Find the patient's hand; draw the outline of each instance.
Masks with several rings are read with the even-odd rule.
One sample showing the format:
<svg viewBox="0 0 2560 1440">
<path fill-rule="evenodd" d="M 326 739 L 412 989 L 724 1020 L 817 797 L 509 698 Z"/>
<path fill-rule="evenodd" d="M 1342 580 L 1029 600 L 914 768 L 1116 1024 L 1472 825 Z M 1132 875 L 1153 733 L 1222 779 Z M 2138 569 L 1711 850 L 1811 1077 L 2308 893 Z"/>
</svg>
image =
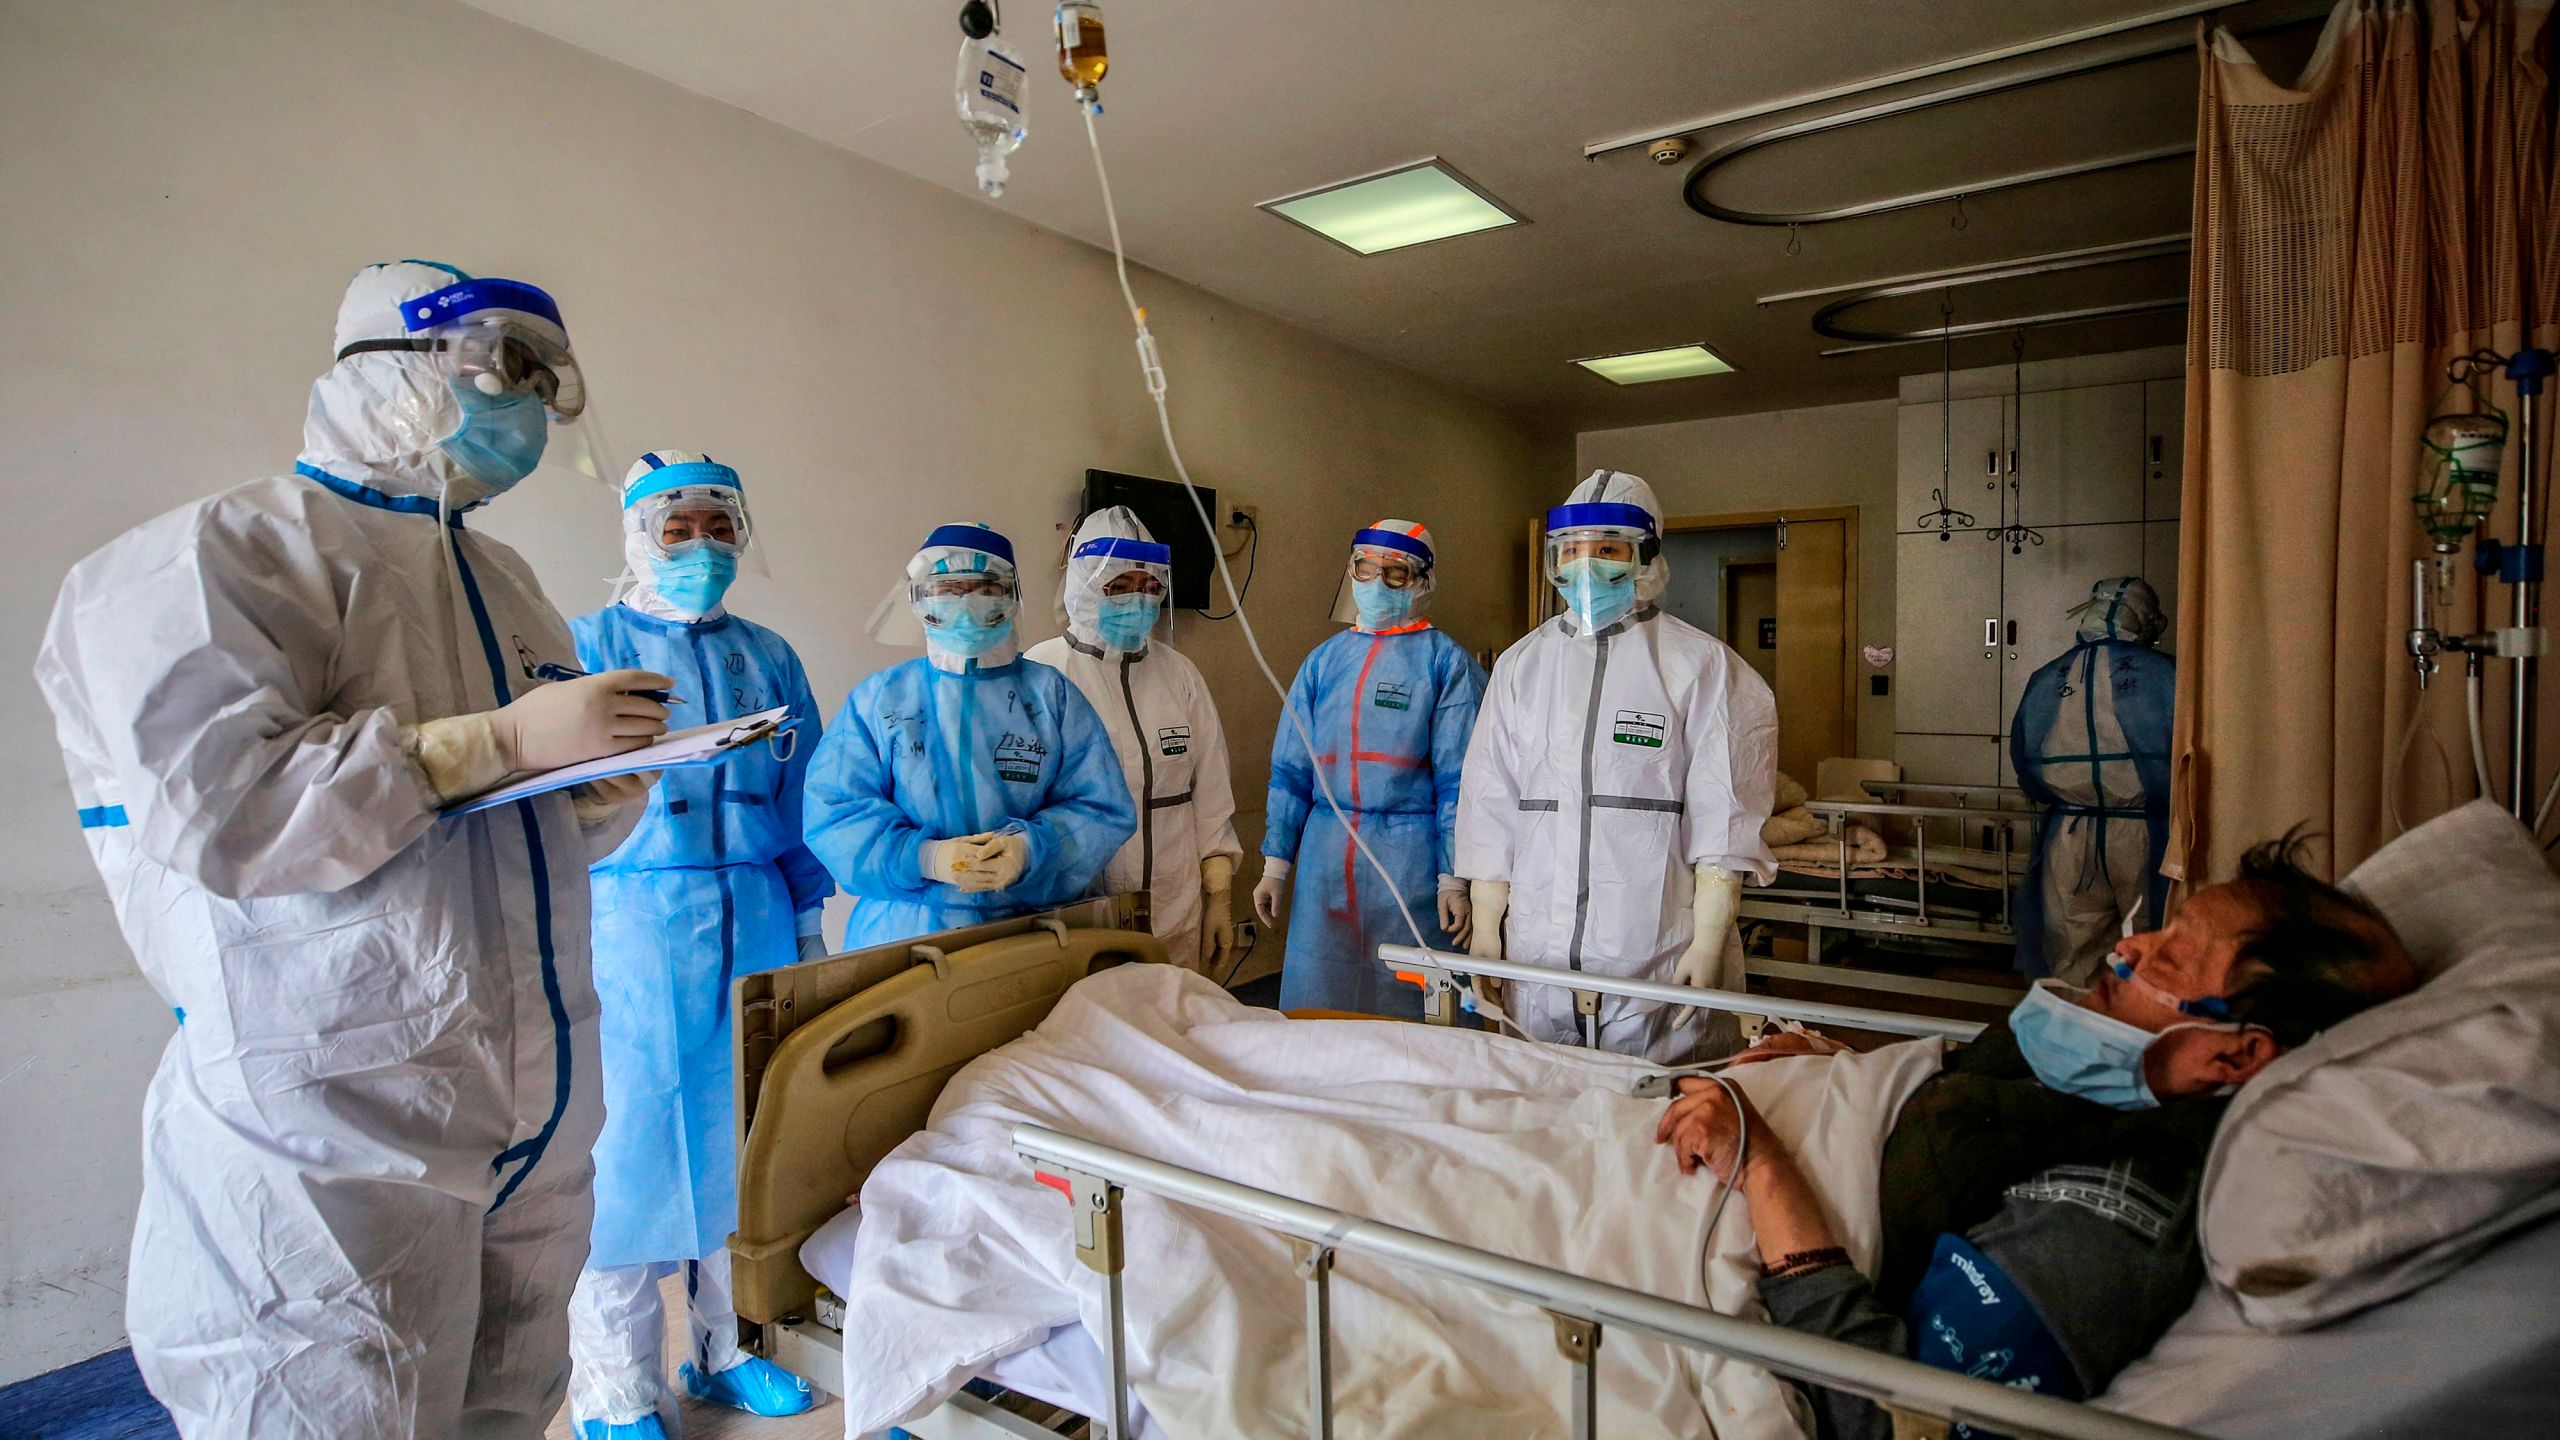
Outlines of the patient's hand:
<svg viewBox="0 0 2560 1440">
<path fill-rule="evenodd" d="M 1762 1036 L 1755 1044 L 1729 1060 L 1727 1067 L 1767 1060 L 1813 1055 L 1817 1056 L 1839 1054 L 1851 1049 L 1845 1044 L 1810 1031 L 1773 1029 Z"/>
<path fill-rule="evenodd" d="M 1657 1127 L 1656 1143 L 1670 1145 L 1683 1175 L 1694 1174 L 1702 1165 L 1723 1182 L 1734 1183 L 1737 1160 L 1756 1170 L 1783 1152 L 1782 1144 L 1739 1090 L 1730 1095 L 1712 1079 L 1693 1077 L 1679 1081 L 1679 1096 L 1671 1102 Z M 1750 1136 L 1747 1156 L 1740 1153 L 1746 1125 Z"/>
</svg>

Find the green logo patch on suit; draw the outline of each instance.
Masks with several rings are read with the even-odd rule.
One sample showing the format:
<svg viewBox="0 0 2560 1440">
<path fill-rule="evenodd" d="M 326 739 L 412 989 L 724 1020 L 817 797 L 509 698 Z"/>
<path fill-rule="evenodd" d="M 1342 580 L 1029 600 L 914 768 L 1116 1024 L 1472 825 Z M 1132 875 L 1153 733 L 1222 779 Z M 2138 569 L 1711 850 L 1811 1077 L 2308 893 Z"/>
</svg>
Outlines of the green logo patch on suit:
<svg viewBox="0 0 2560 1440">
<path fill-rule="evenodd" d="M 1412 692 L 1406 685 L 1391 681 L 1382 681 L 1376 686 L 1373 696 L 1373 702 L 1377 707 L 1398 710 L 1411 709 Z"/>
<path fill-rule="evenodd" d="M 1160 753 L 1165 756 L 1179 756 L 1187 753 L 1191 734 L 1190 726 L 1171 726 L 1158 730 L 1158 741 Z"/>
<path fill-rule="evenodd" d="M 1667 716 L 1634 710 L 1618 710 L 1615 716 L 1612 739 L 1619 744 L 1658 748 L 1664 746 L 1667 727 Z"/>
<path fill-rule="evenodd" d="M 1046 752 L 1045 745 L 1037 736 L 1008 732 L 996 743 L 993 756 L 994 767 L 999 778 L 1010 783 L 1035 784 L 1039 782 L 1042 762 Z"/>
</svg>

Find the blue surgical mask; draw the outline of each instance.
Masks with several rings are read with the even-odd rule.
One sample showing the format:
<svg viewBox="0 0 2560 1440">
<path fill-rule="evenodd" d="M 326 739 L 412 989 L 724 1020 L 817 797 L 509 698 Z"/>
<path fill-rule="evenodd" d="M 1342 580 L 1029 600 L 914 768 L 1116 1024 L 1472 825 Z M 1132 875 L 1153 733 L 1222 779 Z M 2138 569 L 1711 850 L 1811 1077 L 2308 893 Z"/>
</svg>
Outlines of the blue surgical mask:
<svg viewBox="0 0 2560 1440">
<path fill-rule="evenodd" d="M 1413 610 L 1414 596 L 1411 586 L 1400 589 L 1389 586 L 1384 579 L 1353 581 L 1353 600 L 1360 630 L 1373 631 L 1391 628 L 1405 623 Z"/>
<path fill-rule="evenodd" d="M 1010 596 L 980 595 L 927 596 L 920 602 L 929 643 L 948 654 L 974 659 L 1004 646 L 1013 634 L 1014 601 Z"/>
<path fill-rule="evenodd" d="M 1617 622 L 1635 608 L 1635 567 L 1627 562 L 1585 557 L 1563 563 L 1554 584 L 1566 606 L 1588 630 L 1597 631 Z"/>
<path fill-rule="evenodd" d="M 2038 981 L 2009 1016 L 2010 1028 L 2027 1063 L 2046 1087 L 2120 1110 L 2153 1109 L 2158 1103 L 2143 1072 L 2143 1055 L 2157 1037 L 2150 1031 L 2075 1003 L 2081 993 L 2050 979 Z"/>
<path fill-rule="evenodd" d="M 737 576 L 737 556 L 710 543 L 697 541 L 669 556 L 652 561 L 652 587 L 659 596 L 675 608 L 697 616 L 706 615 L 717 607 Z"/>
<path fill-rule="evenodd" d="M 1100 596 L 1097 609 L 1096 629 L 1104 645 L 1116 651 L 1135 652 L 1145 647 L 1161 612 L 1161 598 L 1141 592 Z"/>
<path fill-rule="evenodd" d="M 531 392 L 511 392 L 492 397 L 468 385 L 448 384 L 462 411 L 462 425 L 438 445 L 464 473 L 494 493 L 505 493 L 534 470 L 544 453 L 548 436 L 548 416 L 540 400 Z"/>
</svg>

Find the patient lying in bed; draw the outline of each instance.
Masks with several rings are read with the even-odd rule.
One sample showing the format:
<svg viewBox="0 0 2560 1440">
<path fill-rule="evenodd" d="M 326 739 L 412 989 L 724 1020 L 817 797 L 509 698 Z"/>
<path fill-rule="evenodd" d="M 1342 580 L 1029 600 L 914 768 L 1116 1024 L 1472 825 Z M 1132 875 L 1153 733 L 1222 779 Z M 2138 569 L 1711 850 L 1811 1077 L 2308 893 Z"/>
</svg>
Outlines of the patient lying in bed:
<svg viewBox="0 0 2560 1440">
<path fill-rule="evenodd" d="M 2069 1399 L 2096 1395 L 2190 1306 L 2202 1274 L 2194 1233 L 2195 1196 L 2226 1093 L 2320 1029 L 2414 988 L 2418 972 L 2401 940 L 2373 907 L 2302 872 L 2285 841 L 2251 851 L 2237 880 L 2199 892 L 2164 930 L 2127 939 L 2090 992 L 2043 989 L 1919 1086 L 1884 1144 L 1879 1181 L 1883 1263 L 1871 1281 L 1828 1227 L 1819 1180 L 1794 1163 L 1787 1141 L 1734 1101 L 1712 1080 L 1686 1080 L 1656 1129 L 1684 1170 L 1732 1180 L 1743 1134 L 1740 1187 L 1755 1222 L 1761 1297 L 1774 1320 L 1791 1327 Z M 1882 1409 L 1854 1395 L 1812 1391 L 1821 1437 L 1882 1440 L 1893 1428 Z M 1783 1034 L 1735 1062 L 1823 1051 L 1827 1041 Z"/>
<path fill-rule="evenodd" d="M 972 1063 L 947 1084 L 930 1123 L 871 1172 L 857 1210 L 827 1230 L 855 1232 L 848 1259 L 803 1254 L 813 1273 L 843 1297 L 849 1434 L 897 1426 L 985 1372 L 1090 1415 L 1106 1402 L 1091 1363 L 1107 1325 L 1103 1281 L 1075 1260 L 1068 1207 L 1010 1149 L 1012 1125 L 1029 1121 L 1211 1174 L 1675 1300 L 1751 1315 L 1758 1272 L 1744 1206 L 1732 1205 L 1710 1238 L 1699 1187 L 1653 1139 L 1662 1102 L 1632 1098 L 1630 1084 L 1653 1069 L 1630 1059 L 1413 1024 L 1294 1020 L 1241 1006 L 1211 984 L 1168 967 L 1128 965 L 1078 984 L 1035 1032 Z M 1307 1433 L 1303 1294 L 1287 1242 L 1265 1230 L 1131 1192 L 1126 1213 L 1130 1372 L 1139 1406 L 1164 1433 L 1189 1439 Z M 1354 1255 L 1333 1272 L 1335 1394 L 1345 1433 L 1408 1437 L 1565 1436 L 1569 1374 L 1548 1319 L 1531 1305 Z M 1870 1265 L 1880 1244 L 1872 1178 L 1889 1121 L 1942 1054 L 1934 1039 L 1834 1061 L 1750 1066 L 1737 1082 L 1821 1194 L 1814 1202 L 1836 1242 Z M 1767 1372 L 1612 1332 L 1597 1373 L 1610 1436 L 1798 1437 L 1791 1392 Z M 1059 1389 L 1016 1381 L 1037 1369 Z"/>
</svg>

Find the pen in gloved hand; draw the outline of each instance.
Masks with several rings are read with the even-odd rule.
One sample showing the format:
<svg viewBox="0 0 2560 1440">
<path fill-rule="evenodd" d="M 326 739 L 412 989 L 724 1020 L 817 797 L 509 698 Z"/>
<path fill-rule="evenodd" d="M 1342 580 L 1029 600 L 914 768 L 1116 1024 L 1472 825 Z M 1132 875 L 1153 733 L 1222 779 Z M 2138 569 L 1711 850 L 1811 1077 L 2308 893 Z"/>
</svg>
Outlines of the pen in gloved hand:
<svg viewBox="0 0 2560 1440">
<path fill-rule="evenodd" d="M 588 672 L 550 662 L 544 662 L 534 667 L 532 673 L 537 678 L 549 681 L 573 680 L 587 677 Z M 663 705 L 685 704 L 682 698 L 667 690 L 641 689 L 624 692 Z"/>
</svg>

